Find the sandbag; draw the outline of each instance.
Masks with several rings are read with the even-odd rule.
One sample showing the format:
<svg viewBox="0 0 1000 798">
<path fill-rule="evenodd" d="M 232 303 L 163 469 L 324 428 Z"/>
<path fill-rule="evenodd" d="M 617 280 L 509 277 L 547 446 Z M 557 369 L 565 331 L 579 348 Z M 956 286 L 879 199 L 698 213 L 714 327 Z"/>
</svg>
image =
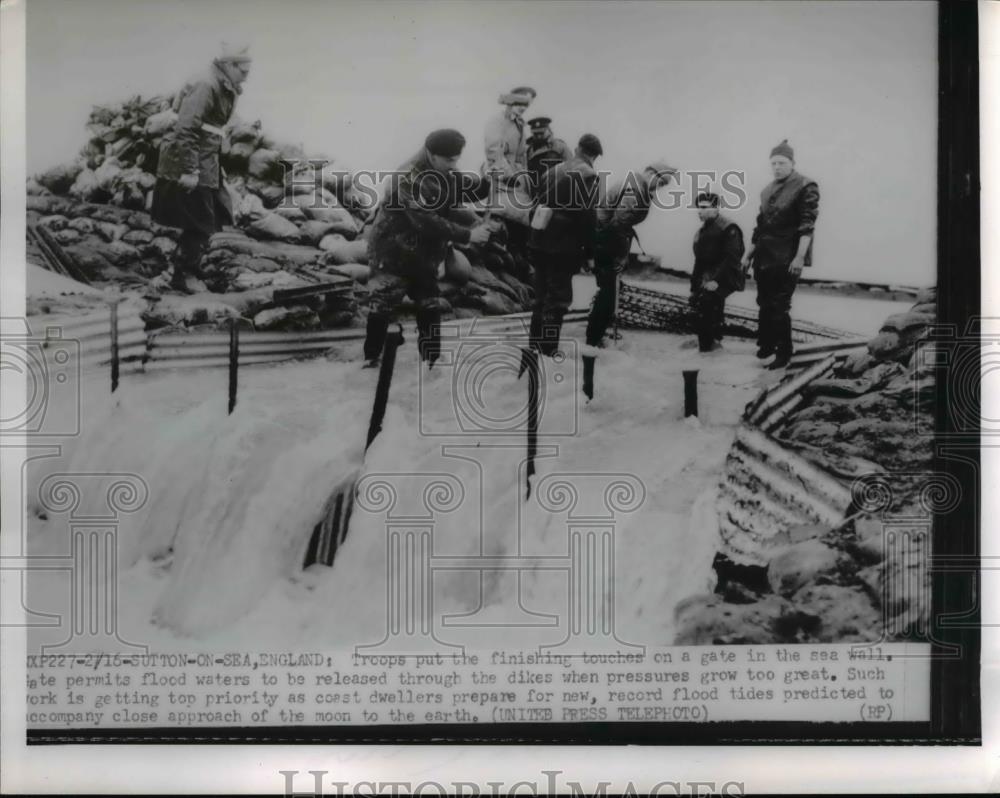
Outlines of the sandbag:
<svg viewBox="0 0 1000 798">
<path fill-rule="evenodd" d="M 56 194 L 64 194 L 68 192 L 84 168 L 81 163 L 74 163 L 58 165 L 37 176 L 37 183 Z M 29 194 L 32 193 L 29 186 Z"/>
<path fill-rule="evenodd" d="M 261 148 L 253 152 L 249 159 L 248 171 L 251 176 L 271 182 L 283 180 L 284 170 L 280 154 L 277 150 Z"/>
<path fill-rule="evenodd" d="M 144 245 L 152 242 L 154 236 L 152 232 L 144 230 L 132 230 L 122 235 L 121 240 L 128 244 L 135 245 Z"/>
<path fill-rule="evenodd" d="M 177 116 L 173 109 L 168 107 L 167 109 L 151 115 L 147 118 L 144 127 L 144 133 L 148 136 L 159 136 L 164 134 L 173 129 Z"/>
<path fill-rule="evenodd" d="M 294 242 L 299 239 L 299 231 L 296 225 L 274 212 L 267 214 L 249 225 L 247 229 L 248 234 L 258 239 Z"/>
<path fill-rule="evenodd" d="M 299 208 L 294 206 L 286 207 L 280 205 L 273 211 L 286 219 L 298 225 L 307 222 L 308 218 L 304 212 Z"/>
<path fill-rule="evenodd" d="M 258 119 L 255 123 L 249 123 L 240 121 L 233 125 L 229 132 L 229 139 L 234 143 L 249 143 L 256 147 L 260 143 L 261 135 L 261 123 Z"/>
<path fill-rule="evenodd" d="M 235 216 L 237 222 L 253 222 L 269 214 L 261 198 L 249 192 L 240 198 L 239 202 L 235 207 Z"/>
<path fill-rule="evenodd" d="M 367 265 L 356 263 L 348 263 L 339 265 L 328 270 L 333 274 L 338 274 L 349 277 L 357 282 L 361 284 L 367 283 L 371 275 L 371 268 Z"/>
<path fill-rule="evenodd" d="M 318 244 L 318 248 L 328 252 L 341 246 L 342 244 L 347 242 L 347 239 L 342 235 L 338 233 L 331 233 L 323 237 Z"/>
<path fill-rule="evenodd" d="M 465 285 L 472 277 L 472 267 L 470 262 L 464 253 L 451 247 L 445 259 L 445 275 L 446 279 L 459 285 Z"/>
<path fill-rule="evenodd" d="M 120 240 L 112 242 L 102 249 L 102 253 L 116 266 L 123 267 L 135 266 L 141 259 L 140 251 L 133 245 Z"/>
<path fill-rule="evenodd" d="M 98 187 L 106 191 L 112 191 L 114 187 L 114 182 L 123 170 L 117 158 L 109 157 L 94 171 L 94 176 L 97 182 Z"/>
<path fill-rule="evenodd" d="M 312 220 L 303 222 L 299 226 L 300 232 L 303 240 L 317 247 L 330 230 L 333 225 L 321 221 Z"/>
<path fill-rule="evenodd" d="M 86 201 L 90 201 L 100 190 L 99 182 L 93 170 L 87 169 L 83 169 L 77 176 L 69 190 L 69 193 L 76 198 Z"/>
<path fill-rule="evenodd" d="M 320 247 L 326 249 L 326 253 L 323 257 L 323 261 L 328 264 L 343 265 L 355 263 L 362 264 L 368 264 L 368 243 L 362 240 L 356 241 L 344 241 L 334 244 L 332 243 L 326 248 Z"/>
</svg>

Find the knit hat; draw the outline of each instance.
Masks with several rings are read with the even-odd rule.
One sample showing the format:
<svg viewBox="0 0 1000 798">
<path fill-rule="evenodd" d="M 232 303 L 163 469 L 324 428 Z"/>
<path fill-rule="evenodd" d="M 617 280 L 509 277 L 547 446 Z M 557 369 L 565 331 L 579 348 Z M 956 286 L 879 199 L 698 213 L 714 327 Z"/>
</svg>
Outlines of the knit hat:
<svg viewBox="0 0 1000 798">
<path fill-rule="evenodd" d="M 777 145 L 772 149 L 769 157 L 782 156 L 787 158 L 792 161 L 794 161 L 794 149 L 788 144 L 788 140 L 784 139 L 781 143 Z"/>
<path fill-rule="evenodd" d="M 438 129 L 429 134 L 425 140 L 425 146 L 429 153 L 442 157 L 451 158 L 460 155 L 466 143 L 464 136 L 459 131 L 452 129 Z"/>
<path fill-rule="evenodd" d="M 578 148 L 590 156 L 595 157 L 603 155 L 603 149 L 600 141 L 596 135 L 588 133 L 582 136 L 578 143 Z"/>
</svg>

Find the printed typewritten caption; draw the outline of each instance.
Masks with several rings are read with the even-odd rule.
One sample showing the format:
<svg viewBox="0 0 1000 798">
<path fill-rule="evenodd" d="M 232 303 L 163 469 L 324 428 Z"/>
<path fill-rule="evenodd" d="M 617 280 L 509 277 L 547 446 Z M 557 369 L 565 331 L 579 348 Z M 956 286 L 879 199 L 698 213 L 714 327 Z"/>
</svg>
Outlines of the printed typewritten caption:
<svg viewBox="0 0 1000 798">
<path fill-rule="evenodd" d="M 929 647 L 924 644 L 835 645 L 678 647 L 571 657 L 536 651 L 487 650 L 414 656 L 365 654 L 291 653 L 29 655 L 27 665 L 27 726 L 31 729 L 57 729 L 344 724 L 352 725 L 610 721 L 699 722 L 743 720 L 922 721 L 929 719 Z"/>
</svg>

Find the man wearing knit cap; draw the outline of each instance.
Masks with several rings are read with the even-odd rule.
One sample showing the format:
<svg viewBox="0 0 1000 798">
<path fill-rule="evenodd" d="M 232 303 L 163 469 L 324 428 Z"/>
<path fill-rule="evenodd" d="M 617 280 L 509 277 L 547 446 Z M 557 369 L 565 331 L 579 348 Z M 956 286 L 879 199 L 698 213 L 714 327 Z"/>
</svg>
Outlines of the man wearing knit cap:
<svg viewBox="0 0 1000 798">
<path fill-rule="evenodd" d="M 794 151 L 785 139 L 771 150 L 770 163 L 774 180 L 762 191 L 760 207 L 749 248 L 743 260 L 744 271 L 749 270 L 752 263 L 758 291 L 757 302 L 759 307 L 758 358 L 765 359 L 775 355 L 768 368 L 779 369 L 787 366 L 792 355 L 790 306 L 795 286 L 803 268 L 811 265 L 812 240 L 819 209 L 819 189 L 815 181 L 795 171 Z"/>
<path fill-rule="evenodd" d="M 417 305 L 418 347 L 421 358 L 432 366 L 440 352 L 440 324 L 441 308 L 437 272 L 450 242 L 484 244 L 489 240 L 490 230 L 473 212 L 464 210 L 458 202 L 457 165 L 466 140 L 457 130 L 443 129 L 428 134 L 422 151 L 410 164 L 406 173 L 391 182 L 369 235 L 369 261 L 376 273 L 369 284 L 371 301 L 363 356 L 370 367 L 378 362 L 390 323 L 406 295 Z"/>
<path fill-rule="evenodd" d="M 232 204 L 222 179 L 220 161 L 224 125 L 229 121 L 243 84 L 249 74 L 251 59 L 246 49 L 226 49 L 215 59 L 208 75 L 187 85 L 175 96 L 173 108 L 177 115 L 175 126 L 164 138 L 160 150 L 151 213 L 155 221 L 166 226 L 180 228 L 182 232 L 173 259 L 172 288 L 184 293 L 192 293 L 186 282 L 186 275 L 201 276 L 200 261 L 211 235 L 233 221 Z"/>
<path fill-rule="evenodd" d="M 535 273 L 535 298 L 530 330 L 531 348 L 551 357 L 557 352 L 563 316 L 571 305 L 573 296 L 572 278 L 593 255 L 598 187 L 598 178 L 593 162 L 604 153 L 599 139 L 594 134 L 585 134 L 580 140 L 573 159 L 555 166 L 544 173 L 539 190 L 539 203 L 553 211 L 545 229 L 532 229 L 529 246 Z"/>
<path fill-rule="evenodd" d="M 696 325 L 700 352 L 709 352 L 721 347 L 725 300 L 727 296 L 735 291 L 742 291 L 746 280 L 741 267 L 741 259 L 744 252 L 743 235 L 739 225 L 719 212 L 720 195 L 710 192 L 700 192 L 696 198 L 698 215 L 703 224 L 695 235 L 693 249 L 695 258 L 692 270 L 690 303 L 697 315 Z"/>
<path fill-rule="evenodd" d="M 589 347 L 600 347 L 608 327 L 613 320 L 619 278 L 627 266 L 632 241 L 636 236 L 635 227 L 647 218 L 654 193 L 662 186 L 669 185 L 679 170 L 662 159 L 648 165 L 639 173 L 629 172 L 624 179 L 612 183 L 597 209 L 597 227 L 594 272 L 598 290 L 594 298 L 587 327 L 586 342 Z"/>
<path fill-rule="evenodd" d="M 535 90 L 529 87 L 521 86 L 499 97 L 499 102 L 506 107 L 488 121 L 485 133 L 485 162 L 482 168 L 483 176 L 495 175 L 501 183 L 514 182 L 524 182 L 527 170 L 527 140 L 524 128 L 523 114 L 536 95 Z"/>
</svg>

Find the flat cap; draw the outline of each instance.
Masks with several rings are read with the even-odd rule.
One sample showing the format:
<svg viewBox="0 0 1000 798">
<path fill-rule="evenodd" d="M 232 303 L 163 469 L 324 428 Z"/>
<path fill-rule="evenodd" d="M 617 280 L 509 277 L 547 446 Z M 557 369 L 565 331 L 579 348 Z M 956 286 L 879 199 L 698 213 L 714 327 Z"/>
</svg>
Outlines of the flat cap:
<svg viewBox="0 0 1000 798">
<path fill-rule="evenodd" d="M 425 140 L 425 148 L 432 154 L 448 158 L 455 157 L 461 154 L 467 140 L 459 131 L 452 129 L 439 129 L 430 133 Z"/>
<path fill-rule="evenodd" d="M 596 135 L 587 133 L 580 137 L 578 144 L 579 149 L 592 156 L 598 156 L 603 155 L 603 149 L 600 141 Z"/>
</svg>

